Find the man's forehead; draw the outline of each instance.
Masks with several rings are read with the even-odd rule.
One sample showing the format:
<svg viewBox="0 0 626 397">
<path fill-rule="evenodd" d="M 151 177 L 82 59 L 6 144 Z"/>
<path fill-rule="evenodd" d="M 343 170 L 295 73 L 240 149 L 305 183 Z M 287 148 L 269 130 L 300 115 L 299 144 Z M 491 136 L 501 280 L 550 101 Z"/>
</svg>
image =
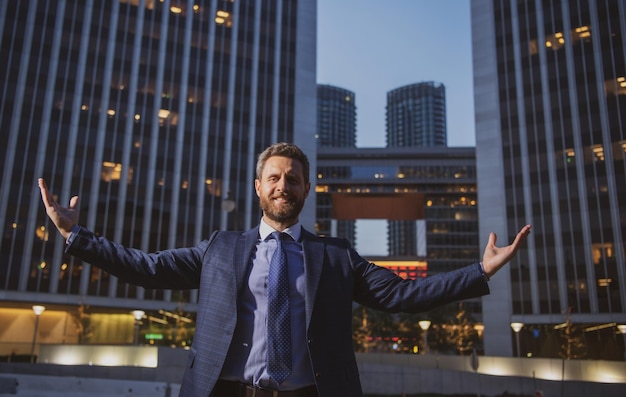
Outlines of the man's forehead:
<svg viewBox="0 0 626 397">
<path fill-rule="evenodd" d="M 302 173 L 303 166 L 298 160 L 287 157 L 281 156 L 272 156 L 267 159 L 264 165 L 263 169 L 264 173 L 267 170 L 277 171 L 282 170 L 286 170 L 289 172 L 298 172 Z"/>
</svg>

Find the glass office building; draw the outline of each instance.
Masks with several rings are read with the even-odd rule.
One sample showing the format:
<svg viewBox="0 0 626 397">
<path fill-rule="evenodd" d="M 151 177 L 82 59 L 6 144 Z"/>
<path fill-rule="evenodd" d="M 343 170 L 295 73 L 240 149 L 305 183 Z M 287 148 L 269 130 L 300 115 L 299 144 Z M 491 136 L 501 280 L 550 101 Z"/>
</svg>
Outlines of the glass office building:
<svg viewBox="0 0 626 397">
<path fill-rule="evenodd" d="M 526 245 L 506 269 L 491 282 L 492 295 L 483 300 L 486 354 L 548 356 L 556 354 L 547 345 L 559 345 L 552 337 L 571 323 L 587 349 L 583 357 L 622 359 L 622 337 L 615 326 L 626 323 L 626 259 L 624 250 L 626 217 L 626 123 L 626 2 L 612 0 L 530 1 L 480 0 L 471 2 L 477 143 L 476 149 L 481 237 L 486 238 L 492 230 L 504 245 L 524 224 L 533 223 L 533 231 Z M 510 327 L 511 322 L 522 323 L 520 351 L 515 346 L 515 336 Z"/>
<path fill-rule="evenodd" d="M 194 311 L 196 291 L 153 291 L 131 286 L 94 267 L 64 254 L 64 242 L 47 218 L 37 188 L 37 177 L 44 177 L 58 201 L 65 206 L 73 195 L 79 195 L 80 223 L 102 235 L 129 246 L 151 251 L 195 244 L 217 229 L 243 229 L 256 224 L 261 216 L 253 186 L 255 158 L 267 145 L 279 141 L 293 141 L 309 153 L 315 171 L 316 81 L 316 1 L 250 0 L 177 1 L 173 0 L 61 1 L 0 1 L 0 162 L 2 166 L 0 184 L 0 297 L 6 306 L 24 307 L 41 301 L 62 311 L 66 304 L 118 309 L 127 313 L 129 308 L 152 310 L 180 307 Z M 314 228 L 315 198 L 311 197 L 301 219 L 307 228 Z"/>
<path fill-rule="evenodd" d="M 340 87 L 324 84 L 318 84 L 317 89 L 317 138 L 318 146 L 325 147 L 356 147 L 356 105 L 354 92 L 348 90 Z"/>
<path fill-rule="evenodd" d="M 318 198 L 318 234 L 343 236 L 335 229 L 339 220 L 378 219 L 411 224 L 416 231 L 393 240 L 389 238 L 389 244 L 400 244 L 410 246 L 412 255 L 394 254 L 398 249 L 391 246 L 387 257 L 376 259 L 418 261 L 426 265 L 421 271 L 420 275 L 434 274 L 459 268 L 479 259 L 476 178 L 474 148 L 319 148 L 318 155 L 316 194 Z M 384 240 L 387 230 L 380 230 L 378 235 Z M 413 279 L 419 275 L 412 273 Z M 357 227 L 357 238 L 360 232 Z"/>
<path fill-rule="evenodd" d="M 354 92 L 340 87 L 326 84 L 317 84 L 317 133 L 316 137 L 318 148 L 356 148 L 356 100 Z M 356 235 L 355 222 L 351 220 L 337 220 L 336 224 L 336 235 L 347 239 L 353 243 Z M 317 203 L 316 208 L 316 220 L 327 213 L 325 209 L 330 205 L 327 196 L 316 194 Z M 315 227 L 319 230 L 321 223 L 317 222 Z M 325 229 L 323 234 L 329 235 Z"/>
<path fill-rule="evenodd" d="M 386 121 L 386 140 L 388 148 L 407 147 L 430 147 L 447 146 L 445 88 L 443 84 L 432 82 L 421 82 L 400 87 L 387 92 Z M 415 224 L 411 222 L 394 220 L 389 222 L 389 251 L 391 255 L 418 255 L 417 248 L 410 238 L 418 233 Z"/>
<path fill-rule="evenodd" d="M 386 141 L 387 147 L 422 147 L 447 146 L 446 108 L 445 97 L 445 88 L 443 84 L 432 82 L 422 82 L 397 88 L 387 93 L 386 119 Z"/>
</svg>

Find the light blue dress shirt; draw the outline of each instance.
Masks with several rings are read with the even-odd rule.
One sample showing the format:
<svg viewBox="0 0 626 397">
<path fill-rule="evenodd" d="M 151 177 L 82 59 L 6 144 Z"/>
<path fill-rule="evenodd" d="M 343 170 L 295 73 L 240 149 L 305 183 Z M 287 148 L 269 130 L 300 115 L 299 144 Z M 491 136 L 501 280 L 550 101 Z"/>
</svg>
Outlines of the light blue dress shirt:
<svg viewBox="0 0 626 397">
<path fill-rule="evenodd" d="M 301 224 L 297 223 L 284 231 L 292 237 L 294 241 L 282 241 L 287 254 L 290 289 L 290 306 L 292 337 L 292 373 L 279 387 L 270 379 L 266 369 L 266 342 L 265 338 L 267 315 L 267 280 L 270 261 L 277 245 L 275 240 L 267 237 L 275 230 L 261 220 L 259 231 L 259 239 L 252 257 L 252 264 L 249 275 L 238 300 L 238 321 L 228 355 L 222 371 L 221 379 L 234 380 L 261 387 L 283 390 L 292 390 L 315 384 L 314 376 L 307 347 L 305 312 L 305 269 L 301 238 Z"/>
</svg>

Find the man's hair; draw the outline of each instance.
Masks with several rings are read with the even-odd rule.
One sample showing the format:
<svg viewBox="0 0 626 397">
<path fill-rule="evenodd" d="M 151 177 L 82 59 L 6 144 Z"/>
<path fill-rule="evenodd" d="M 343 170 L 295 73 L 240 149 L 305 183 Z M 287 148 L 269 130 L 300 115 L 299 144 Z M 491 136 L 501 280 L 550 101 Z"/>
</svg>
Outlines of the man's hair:
<svg viewBox="0 0 626 397">
<path fill-rule="evenodd" d="M 303 167 L 304 179 L 305 184 L 309 184 L 309 176 L 310 166 L 308 158 L 300 148 L 294 144 L 281 142 L 272 145 L 265 149 L 258 157 L 256 168 L 256 178 L 260 180 L 264 166 L 267 160 L 268 159 L 273 156 L 280 156 L 299 161 Z"/>
</svg>

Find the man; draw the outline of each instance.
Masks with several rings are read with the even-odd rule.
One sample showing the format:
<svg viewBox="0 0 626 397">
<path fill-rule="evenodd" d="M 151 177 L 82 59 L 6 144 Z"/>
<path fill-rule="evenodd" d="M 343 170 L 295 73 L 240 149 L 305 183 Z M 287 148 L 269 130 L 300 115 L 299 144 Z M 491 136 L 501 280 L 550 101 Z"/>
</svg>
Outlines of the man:
<svg viewBox="0 0 626 397">
<path fill-rule="evenodd" d="M 48 215 L 67 242 L 66 251 L 131 283 L 152 289 L 199 289 L 196 331 L 180 392 L 181 396 L 226 397 L 243 396 L 270 397 L 346 397 L 362 395 L 357 366 L 352 346 L 352 301 L 372 308 L 394 312 L 421 312 L 449 302 L 488 294 L 487 279 L 513 257 L 530 231 L 530 225 L 523 227 L 511 245 L 500 248 L 495 246 L 496 236 L 491 233 L 482 262 L 444 274 L 416 280 L 404 280 L 390 271 L 363 260 L 343 239 L 318 237 L 300 227 L 299 216 L 310 190 L 308 158 L 296 145 L 278 142 L 259 155 L 256 171 L 255 187 L 263 214 L 259 226 L 245 232 L 216 232 L 195 247 L 166 250 L 150 254 L 121 246 L 78 226 L 77 196 L 73 197 L 68 208 L 61 207 L 52 199 L 43 179 L 39 180 L 42 197 Z M 284 273 L 288 279 L 282 287 L 273 286 Z M 288 266 L 282 273 L 273 271 L 281 266 Z M 288 234 L 287 238 L 277 235 L 274 231 Z"/>
</svg>

